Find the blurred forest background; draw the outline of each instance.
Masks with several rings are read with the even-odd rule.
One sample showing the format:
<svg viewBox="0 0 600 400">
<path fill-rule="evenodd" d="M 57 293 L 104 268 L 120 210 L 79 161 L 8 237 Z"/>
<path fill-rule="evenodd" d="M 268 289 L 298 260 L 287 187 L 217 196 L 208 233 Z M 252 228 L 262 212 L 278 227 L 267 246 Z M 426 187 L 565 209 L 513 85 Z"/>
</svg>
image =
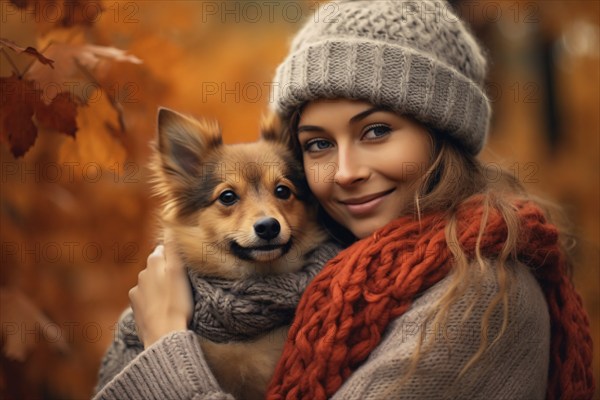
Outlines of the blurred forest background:
<svg viewBox="0 0 600 400">
<path fill-rule="evenodd" d="M 1 158 L 0 233 L 0 321 L 2 325 L 0 364 L 0 399 L 82 399 L 90 397 L 101 357 L 112 338 L 116 319 L 128 303 L 127 296 L 154 245 L 156 201 L 149 194 L 146 169 L 158 105 L 221 121 L 226 142 L 256 140 L 259 118 L 267 109 L 275 67 L 285 56 L 291 36 L 319 5 L 313 1 L 221 1 L 1 0 L 0 5 Z M 494 1 L 480 0 L 452 2 L 489 50 L 491 65 L 487 88 L 494 107 L 493 128 L 482 158 L 488 163 L 511 170 L 532 191 L 562 205 L 577 237 L 574 280 L 585 301 L 595 339 L 595 377 L 600 384 L 600 185 L 600 1 Z M 332 9 L 318 17 L 329 18 Z"/>
</svg>

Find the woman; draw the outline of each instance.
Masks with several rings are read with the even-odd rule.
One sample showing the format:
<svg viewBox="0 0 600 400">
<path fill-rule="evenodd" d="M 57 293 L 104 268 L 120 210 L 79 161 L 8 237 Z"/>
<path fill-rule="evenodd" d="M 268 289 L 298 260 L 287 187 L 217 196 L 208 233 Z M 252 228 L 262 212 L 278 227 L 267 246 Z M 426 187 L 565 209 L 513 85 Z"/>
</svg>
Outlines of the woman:
<svg viewBox="0 0 600 400">
<path fill-rule="evenodd" d="M 268 399 L 510 398 L 515 399 L 562 398 L 590 398 L 594 390 L 591 373 L 591 345 L 587 317 L 568 277 L 568 265 L 555 227 L 548 222 L 545 214 L 510 175 L 491 182 L 476 157 L 485 143 L 491 106 L 483 90 L 486 61 L 476 41 L 447 5 L 439 2 L 363 1 L 335 2 L 335 17 L 309 20 L 294 39 L 289 55 L 278 69 L 275 110 L 288 125 L 288 139 L 304 166 L 310 188 L 321 205 L 323 221 L 333 236 L 349 246 L 328 262 L 302 295 L 287 343 L 268 392 Z M 207 366 L 194 333 L 185 330 L 191 307 L 183 270 L 174 256 L 160 249 L 148 258 L 147 278 L 132 292 L 131 301 L 146 349 L 98 394 L 100 398 L 172 398 L 224 399 L 232 397 L 222 392 Z"/>
</svg>

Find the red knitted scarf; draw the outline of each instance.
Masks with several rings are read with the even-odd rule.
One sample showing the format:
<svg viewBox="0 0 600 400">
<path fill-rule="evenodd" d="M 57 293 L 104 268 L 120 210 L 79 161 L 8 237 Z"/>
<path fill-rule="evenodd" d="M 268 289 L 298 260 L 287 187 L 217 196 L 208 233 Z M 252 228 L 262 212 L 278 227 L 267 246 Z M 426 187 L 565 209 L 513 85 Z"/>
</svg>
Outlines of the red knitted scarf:
<svg viewBox="0 0 600 400">
<path fill-rule="evenodd" d="M 394 221 L 341 252 L 327 264 L 307 288 L 299 304 L 283 354 L 278 364 L 267 395 L 268 400 L 295 399 L 324 400 L 335 393 L 349 376 L 359 367 L 378 344 L 387 325 L 408 310 L 416 296 L 446 277 L 451 267 L 451 254 L 447 246 L 444 231 L 446 221 L 442 215 L 428 215 L 419 221 L 406 217 Z M 547 394 L 547 399 L 573 399 L 592 398 L 594 387 L 591 367 L 592 357 L 592 345 L 588 319 L 579 296 L 576 292 L 567 274 L 567 264 L 558 245 L 558 230 L 547 222 L 542 211 L 531 202 L 522 202 L 516 205 L 520 222 L 517 255 L 520 261 L 536 270 L 536 276 L 547 300 L 551 321 L 551 355 Z M 482 198 L 478 195 L 463 205 L 457 215 L 457 231 L 460 243 L 467 256 L 473 257 L 483 213 Z M 507 227 L 500 214 L 491 207 L 481 245 L 482 256 L 493 258 L 498 255 L 507 237 Z"/>
</svg>

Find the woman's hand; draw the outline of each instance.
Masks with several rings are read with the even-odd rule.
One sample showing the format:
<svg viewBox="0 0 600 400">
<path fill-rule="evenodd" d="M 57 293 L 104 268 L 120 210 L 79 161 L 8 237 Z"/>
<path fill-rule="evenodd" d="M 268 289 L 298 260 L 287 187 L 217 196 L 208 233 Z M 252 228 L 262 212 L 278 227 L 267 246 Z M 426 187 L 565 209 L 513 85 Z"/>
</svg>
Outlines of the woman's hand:
<svg viewBox="0 0 600 400">
<path fill-rule="evenodd" d="M 138 276 L 138 284 L 129 291 L 130 302 L 134 313 L 138 336 L 146 348 L 166 334 L 175 331 L 186 330 L 193 311 L 193 302 L 190 283 L 185 269 L 179 257 L 176 253 L 172 242 L 165 238 L 165 246 L 161 245 L 157 246 L 153 253 L 148 257 L 146 269 L 142 270 Z"/>
</svg>

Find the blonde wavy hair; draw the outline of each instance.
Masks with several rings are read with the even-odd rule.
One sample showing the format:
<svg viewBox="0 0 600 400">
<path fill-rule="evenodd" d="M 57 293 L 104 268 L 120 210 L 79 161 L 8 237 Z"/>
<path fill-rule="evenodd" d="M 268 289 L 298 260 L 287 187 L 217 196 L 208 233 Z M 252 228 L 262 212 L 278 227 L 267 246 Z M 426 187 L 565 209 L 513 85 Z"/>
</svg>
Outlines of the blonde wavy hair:
<svg viewBox="0 0 600 400">
<path fill-rule="evenodd" d="M 479 288 L 482 281 L 492 266 L 498 282 L 498 291 L 486 308 L 481 323 L 481 332 L 488 332 L 490 318 L 500 304 L 503 317 L 500 329 L 490 344 L 488 335 L 482 334 L 479 349 L 465 365 L 459 373 L 459 378 L 481 358 L 488 348 L 492 347 L 506 332 L 508 322 L 510 290 L 515 278 L 514 266 L 520 264 L 517 258 L 516 252 L 520 226 L 514 202 L 518 200 L 527 200 L 535 203 L 544 210 L 548 219 L 560 227 L 561 237 L 560 245 L 567 258 L 567 265 L 572 266 L 570 254 L 575 242 L 574 237 L 568 232 L 566 220 L 562 211 L 557 205 L 527 192 L 522 184 L 510 172 L 495 165 L 485 165 L 475 157 L 462 150 L 460 146 L 447 136 L 429 130 L 434 142 L 433 162 L 420 181 L 414 197 L 414 202 L 409 206 L 405 213 L 414 213 L 419 219 L 422 214 L 447 210 L 447 223 L 445 231 L 446 242 L 453 257 L 453 262 L 448 289 L 432 308 L 432 312 L 425 319 L 425 324 L 431 320 L 434 327 L 445 322 L 449 310 L 459 299 L 464 298 L 466 291 L 470 288 Z M 484 196 L 483 214 L 475 249 L 474 259 L 469 259 L 459 244 L 457 229 L 457 208 L 476 193 Z M 483 257 L 481 251 L 481 243 L 489 215 L 492 208 L 500 213 L 507 226 L 507 237 L 497 258 L 490 260 Z M 402 382 L 414 373 L 423 350 L 428 344 L 421 335 L 408 372 Z M 473 308 L 480 300 L 476 293 L 468 302 L 463 321 L 468 318 Z"/>
</svg>

